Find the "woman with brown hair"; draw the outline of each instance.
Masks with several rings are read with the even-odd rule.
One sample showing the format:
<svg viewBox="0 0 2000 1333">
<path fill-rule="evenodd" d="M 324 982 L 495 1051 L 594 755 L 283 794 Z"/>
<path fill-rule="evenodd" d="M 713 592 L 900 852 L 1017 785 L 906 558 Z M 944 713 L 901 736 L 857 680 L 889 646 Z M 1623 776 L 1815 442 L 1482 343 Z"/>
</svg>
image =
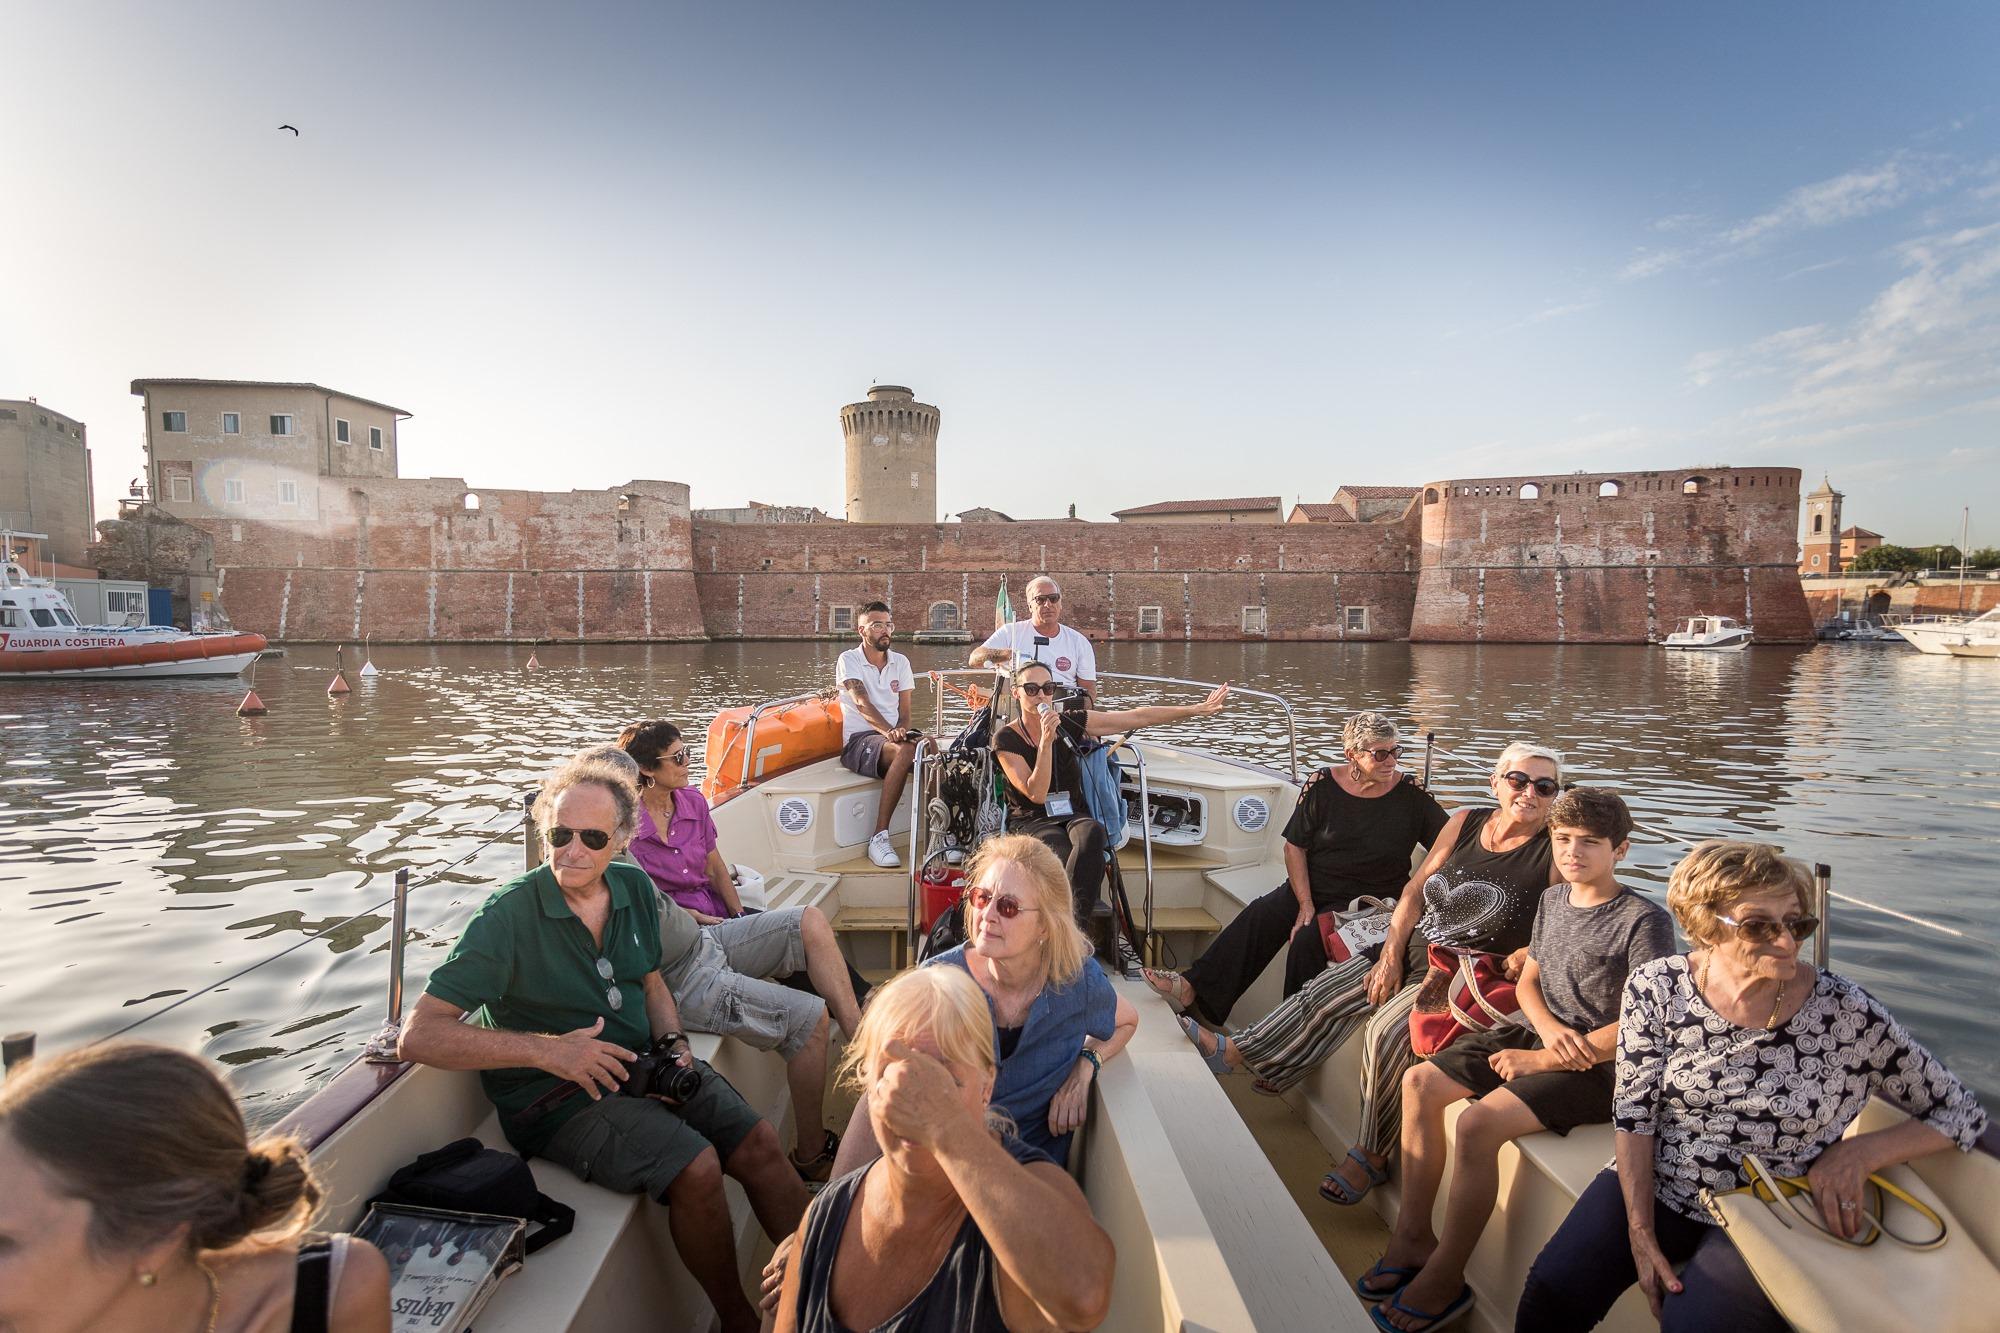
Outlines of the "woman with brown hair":
<svg viewBox="0 0 2000 1333">
<path fill-rule="evenodd" d="M 0 1087 L 0 1328 L 16 1333 L 279 1333 L 386 1333 L 390 1326 L 388 1265 L 369 1243 L 345 1235 L 310 1237 L 304 1232 L 322 1196 L 301 1144 L 285 1138 L 248 1143 L 242 1114 L 222 1080 L 199 1058 L 160 1045 L 101 1045 L 30 1063 Z"/>
</svg>

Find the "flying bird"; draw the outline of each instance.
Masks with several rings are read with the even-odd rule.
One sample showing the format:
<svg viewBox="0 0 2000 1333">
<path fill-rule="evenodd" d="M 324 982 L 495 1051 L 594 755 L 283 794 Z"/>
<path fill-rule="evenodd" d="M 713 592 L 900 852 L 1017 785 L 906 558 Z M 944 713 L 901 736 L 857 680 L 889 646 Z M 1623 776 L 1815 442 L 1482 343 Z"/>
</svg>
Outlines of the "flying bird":
<svg viewBox="0 0 2000 1333">
<path fill-rule="evenodd" d="M 297 128 L 290 125 L 282 125 L 278 128 L 282 130 L 289 130 L 297 137 L 300 133 Z"/>
</svg>

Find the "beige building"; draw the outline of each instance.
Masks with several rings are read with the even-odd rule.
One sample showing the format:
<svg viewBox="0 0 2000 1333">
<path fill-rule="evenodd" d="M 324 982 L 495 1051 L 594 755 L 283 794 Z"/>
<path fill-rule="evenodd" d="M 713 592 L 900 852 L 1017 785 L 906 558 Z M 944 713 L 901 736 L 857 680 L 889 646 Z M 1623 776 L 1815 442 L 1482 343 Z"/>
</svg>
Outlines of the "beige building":
<svg viewBox="0 0 2000 1333">
<path fill-rule="evenodd" d="M 917 402 L 911 389 L 895 385 L 872 385 L 865 400 L 841 408 L 845 449 L 846 517 L 850 522 L 932 524 L 939 521 L 936 496 L 936 463 L 940 413 L 935 406 Z"/>
<path fill-rule="evenodd" d="M 1245 498 L 1167 501 L 1115 511 L 1113 517 L 1121 522 L 1156 524 L 1238 523 L 1279 524 L 1286 519 L 1280 496 L 1262 496 Z"/>
<path fill-rule="evenodd" d="M 29 400 L 0 400 L 0 527 L 34 539 L 15 543 L 24 554 L 31 549 L 38 564 L 49 573 L 90 573 L 86 551 L 93 539 L 94 500 L 87 432 L 82 422 Z"/>
<path fill-rule="evenodd" d="M 745 506 L 701 509 L 692 509 L 692 518 L 697 521 L 739 524 L 793 523 L 834 523 L 843 521 L 832 516 L 815 506 L 778 505 L 750 500 Z"/>
<path fill-rule="evenodd" d="M 130 392 L 145 399 L 148 484 L 156 503 L 178 519 L 229 518 L 273 522 L 318 520 L 321 510 L 321 485 L 330 478 L 393 478 L 398 476 L 397 425 L 412 414 L 388 405 L 314 384 L 188 379 L 133 380 Z"/>
<path fill-rule="evenodd" d="M 1300 503 L 1293 506 L 1286 519 L 1287 523 L 1363 523 L 1392 522 L 1401 518 L 1416 495 L 1418 488 L 1409 486 L 1341 486 L 1329 504 Z"/>
</svg>

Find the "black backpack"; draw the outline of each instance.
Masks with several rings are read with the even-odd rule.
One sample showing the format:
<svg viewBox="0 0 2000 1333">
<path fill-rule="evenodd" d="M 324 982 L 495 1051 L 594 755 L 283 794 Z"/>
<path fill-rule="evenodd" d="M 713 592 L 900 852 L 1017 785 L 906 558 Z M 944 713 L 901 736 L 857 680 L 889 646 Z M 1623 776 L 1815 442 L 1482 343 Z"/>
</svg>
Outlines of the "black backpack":
<svg viewBox="0 0 2000 1333">
<path fill-rule="evenodd" d="M 527 1161 L 513 1154 L 485 1147 L 478 1139 L 468 1137 L 423 1154 L 391 1176 L 386 1189 L 368 1202 L 373 1203 L 516 1217 L 537 1225 L 526 1239 L 526 1252 L 532 1254 L 573 1230 L 575 1211 L 538 1190 Z"/>
</svg>

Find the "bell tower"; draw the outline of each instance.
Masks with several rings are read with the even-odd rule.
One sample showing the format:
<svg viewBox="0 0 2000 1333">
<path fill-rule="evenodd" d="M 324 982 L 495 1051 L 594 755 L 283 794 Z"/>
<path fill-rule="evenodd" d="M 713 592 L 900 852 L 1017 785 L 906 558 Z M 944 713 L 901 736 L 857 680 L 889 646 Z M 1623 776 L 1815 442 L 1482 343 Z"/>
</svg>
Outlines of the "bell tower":
<svg viewBox="0 0 2000 1333">
<path fill-rule="evenodd" d="M 1842 572 L 1841 509 L 1844 496 L 1833 488 L 1824 476 L 1821 487 L 1806 496 L 1804 512 L 1805 534 L 1802 543 L 1800 570 L 1802 575 L 1837 576 Z"/>
</svg>

